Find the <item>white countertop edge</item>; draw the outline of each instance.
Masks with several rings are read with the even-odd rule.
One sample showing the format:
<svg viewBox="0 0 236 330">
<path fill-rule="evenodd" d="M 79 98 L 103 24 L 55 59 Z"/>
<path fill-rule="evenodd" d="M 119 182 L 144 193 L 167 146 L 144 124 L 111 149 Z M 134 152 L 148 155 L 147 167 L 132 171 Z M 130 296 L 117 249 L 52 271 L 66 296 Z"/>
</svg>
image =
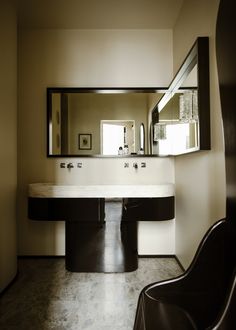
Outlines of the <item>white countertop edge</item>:
<svg viewBox="0 0 236 330">
<path fill-rule="evenodd" d="M 33 184 L 29 184 L 28 195 L 29 197 L 42 198 L 114 198 L 151 197 L 167 197 L 174 196 L 174 184 L 170 183 L 163 184 L 147 185 L 61 185 L 46 183 L 35 183 Z"/>
</svg>

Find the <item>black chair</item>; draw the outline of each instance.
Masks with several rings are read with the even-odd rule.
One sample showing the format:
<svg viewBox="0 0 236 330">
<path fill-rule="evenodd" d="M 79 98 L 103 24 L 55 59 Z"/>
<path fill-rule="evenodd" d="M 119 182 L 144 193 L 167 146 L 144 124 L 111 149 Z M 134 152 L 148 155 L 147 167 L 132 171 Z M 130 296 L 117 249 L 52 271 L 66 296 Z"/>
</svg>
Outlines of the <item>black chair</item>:
<svg viewBox="0 0 236 330">
<path fill-rule="evenodd" d="M 234 249 L 235 235 L 235 231 L 230 222 L 225 220 L 221 220 L 212 226 L 203 239 L 189 268 L 183 275 L 173 279 L 159 282 L 146 286 L 140 294 L 134 328 L 136 330 L 170 330 L 205 329 L 210 327 L 221 313 L 222 307 L 227 293 L 230 289 L 231 278 L 236 264 L 236 259 Z"/>
</svg>

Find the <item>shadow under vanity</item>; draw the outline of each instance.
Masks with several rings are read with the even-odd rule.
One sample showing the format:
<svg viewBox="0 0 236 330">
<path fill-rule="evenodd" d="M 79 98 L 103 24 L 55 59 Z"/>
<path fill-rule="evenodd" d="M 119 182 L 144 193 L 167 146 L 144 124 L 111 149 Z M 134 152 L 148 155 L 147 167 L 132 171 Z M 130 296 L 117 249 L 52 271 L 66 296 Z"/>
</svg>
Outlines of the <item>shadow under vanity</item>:
<svg viewBox="0 0 236 330">
<path fill-rule="evenodd" d="M 70 271 L 79 272 L 123 272 L 134 271 L 138 266 L 137 239 L 137 221 L 152 221 L 169 220 L 174 219 L 174 188 L 172 184 L 152 185 L 96 185 L 84 186 L 41 184 L 29 184 L 28 211 L 28 215 L 31 220 L 54 221 L 65 221 L 66 227 L 66 269 Z M 113 212 L 109 207 L 114 199 L 113 206 L 118 207 L 114 212 L 118 212 L 118 221 L 112 223 L 108 218 L 112 217 L 117 219 L 117 216 L 113 214 L 109 217 L 109 212 Z"/>
</svg>

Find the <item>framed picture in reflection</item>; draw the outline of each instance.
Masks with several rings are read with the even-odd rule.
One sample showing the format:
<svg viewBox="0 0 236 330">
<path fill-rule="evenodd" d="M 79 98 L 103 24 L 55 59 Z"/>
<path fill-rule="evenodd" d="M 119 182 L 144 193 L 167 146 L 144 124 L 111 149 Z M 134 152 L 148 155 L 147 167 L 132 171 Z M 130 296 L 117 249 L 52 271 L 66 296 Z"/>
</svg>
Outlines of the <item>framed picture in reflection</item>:
<svg viewBox="0 0 236 330">
<path fill-rule="evenodd" d="M 78 134 L 78 149 L 81 150 L 91 150 L 92 148 L 92 134 Z"/>
</svg>

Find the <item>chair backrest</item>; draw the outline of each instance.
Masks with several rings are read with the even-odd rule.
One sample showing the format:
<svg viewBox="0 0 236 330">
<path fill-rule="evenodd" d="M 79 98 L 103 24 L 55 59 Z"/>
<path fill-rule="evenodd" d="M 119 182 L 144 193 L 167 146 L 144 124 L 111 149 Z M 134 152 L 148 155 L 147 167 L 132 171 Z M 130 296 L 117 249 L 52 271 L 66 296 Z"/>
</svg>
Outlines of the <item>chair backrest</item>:
<svg viewBox="0 0 236 330">
<path fill-rule="evenodd" d="M 221 330 L 231 330 L 235 329 L 236 323 L 236 316 L 235 312 L 236 302 L 236 237 L 235 233 L 236 225 L 236 100 L 236 45 L 235 41 L 236 21 L 235 13 L 236 11 L 236 7 L 235 0 L 221 0 L 220 3 L 218 13 L 216 31 L 216 51 L 218 71 L 220 92 L 221 106 L 224 131 L 225 152 L 226 174 L 227 200 L 226 201 L 226 218 L 232 229 L 232 251 L 230 251 L 230 258 L 228 258 L 228 265 L 234 266 L 234 271 L 231 284 L 229 285 L 228 294 L 221 313 L 218 318 L 215 325 L 208 329 Z"/>
<path fill-rule="evenodd" d="M 233 251 L 231 251 L 231 263 L 234 262 L 234 269 L 236 266 L 236 198 L 236 99 L 236 45 L 235 40 L 236 22 L 235 13 L 236 7 L 235 0 L 221 0 L 220 3 L 218 13 L 216 29 L 216 51 L 218 71 L 220 92 L 221 106 L 224 131 L 225 152 L 226 174 L 227 197 L 226 204 L 226 219 L 230 222 L 232 229 L 234 245 Z"/>
<path fill-rule="evenodd" d="M 226 172 L 227 194 L 227 207 L 226 216 L 229 221 L 236 223 L 236 99 L 236 45 L 235 40 L 236 22 L 235 11 L 236 7 L 235 0 L 221 0 L 220 2 L 217 21 L 216 34 L 216 51 L 219 81 L 221 104 L 224 131 L 225 151 Z"/>
</svg>

